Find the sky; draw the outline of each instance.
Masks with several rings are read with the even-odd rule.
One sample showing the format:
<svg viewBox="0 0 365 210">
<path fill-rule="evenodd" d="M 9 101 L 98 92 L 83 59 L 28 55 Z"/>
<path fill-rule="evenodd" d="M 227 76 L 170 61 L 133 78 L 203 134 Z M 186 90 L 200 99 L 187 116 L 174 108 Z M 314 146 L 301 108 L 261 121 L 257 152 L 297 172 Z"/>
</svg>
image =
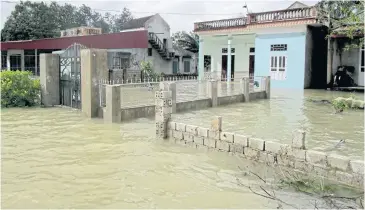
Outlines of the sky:
<svg viewBox="0 0 365 210">
<path fill-rule="evenodd" d="M 194 26 L 194 22 L 205 21 L 238 17 L 246 14 L 246 9 L 242 7 L 246 4 L 250 12 L 258 12 L 285 9 L 296 1 L 283 0 L 281 1 L 268 0 L 264 1 L 256 0 L 237 1 L 231 0 L 194 0 L 160 0 L 162 1 L 151 0 L 139 1 L 141 0 L 127 1 L 120 0 L 118 1 L 96 0 L 92 1 L 69 1 L 56 1 L 60 4 L 67 3 L 77 6 L 84 4 L 90 7 L 98 12 L 103 13 L 107 10 L 112 10 L 111 13 L 115 13 L 125 7 L 131 10 L 134 17 L 141 17 L 153 14 L 158 13 L 163 17 L 170 26 L 172 33 L 179 31 L 192 31 Z M 11 13 L 14 10 L 17 0 L 0 0 L 1 4 L 0 28 L 2 29 L 7 18 Z M 318 0 L 311 1 L 301 1 L 301 2 L 310 6 L 318 2 Z M 43 0 L 46 2 L 51 2 L 48 0 Z"/>
</svg>

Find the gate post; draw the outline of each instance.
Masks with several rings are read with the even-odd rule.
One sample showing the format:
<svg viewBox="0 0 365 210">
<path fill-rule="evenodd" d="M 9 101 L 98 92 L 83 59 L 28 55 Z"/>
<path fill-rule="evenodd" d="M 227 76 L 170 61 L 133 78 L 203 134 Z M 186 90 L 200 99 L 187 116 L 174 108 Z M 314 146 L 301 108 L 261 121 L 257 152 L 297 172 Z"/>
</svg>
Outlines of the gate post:
<svg viewBox="0 0 365 210">
<path fill-rule="evenodd" d="M 41 102 L 45 107 L 50 106 L 59 105 L 60 103 L 60 72 L 59 55 L 55 54 L 40 54 L 40 72 L 41 94 Z"/>
<path fill-rule="evenodd" d="M 161 82 L 160 84 L 159 91 L 155 91 L 155 112 L 156 134 L 156 138 L 160 138 L 164 139 L 167 138 L 167 125 L 168 123 L 171 118 L 172 108 L 172 93 L 171 91 L 167 91 L 169 87 L 169 85 L 170 84 Z"/>
<path fill-rule="evenodd" d="M 121 86 L 119 85 L 106 85 L 106 104 L 105 111 L 103 116 L 104 120 L 104 122 L 113 123 L 117 123 L 121 122 L 121 90 L 120 92 Z"/>
<path fill-rule="evenodd" d="M 103 79 L 104 80 L 108 79 L 107 51 L 104 49 L 82 49 L 81 52 L 81 109 L 84 114 L 88 117 L 92 118 L 98 116 L 98 112 L 101 108 L 100 106 L 99 87 L 98 81 Z"/>
<path fill-rule="evenodd" d="M 265 82 L 265 86 L 266 98 L 269 99 L 270 99 L 271 93 L 270 95 L 271 90 L 271 86 L 270 82 L 271 78 L 270 76 L 267 76 Z"/>
</svg>

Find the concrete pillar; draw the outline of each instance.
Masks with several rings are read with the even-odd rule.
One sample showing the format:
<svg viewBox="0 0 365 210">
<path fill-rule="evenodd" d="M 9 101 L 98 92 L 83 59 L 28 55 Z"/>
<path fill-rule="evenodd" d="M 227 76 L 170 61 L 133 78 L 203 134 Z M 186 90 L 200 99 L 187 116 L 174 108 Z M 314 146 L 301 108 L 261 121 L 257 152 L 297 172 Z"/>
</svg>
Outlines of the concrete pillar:
<svg viewBox="0 0 365 210">
<path fill-rule="evenodd" d="M 231 57 L 231 44 L 232 40 L 231 37 L 229 37 L 228 42 L 228 47 L 227 51 L 228 49 L 227 56 L 227 81 L 231 81 L 231 74 L 232 76 L 231 67 L 231 62 L 232 64 Z"/>
<path fill-rule="evenodd" d="M 99 86 L 98 82 L 101 80 L 108 80 L 107 51 L 104 49 L 82 49 L 81 52 L 81 107 L 82 111 L 86 116 L 91 118 L 98 116 L 98 110 L 100 106 L 100 97 L 98 96 L 99 92 Z"/>
<path fill-rule="evenodd" d="M 60 92 L 59 88 L 60 84 L 59 60 L 59 55 L 53 54 L 41 54 L 40 57 L 40 72 L 41 94 L 41 101 L 42 105 L 47 106 L 45 107 L 50 106 L 59 105 L 60 103 Z"/>
<path fill-rule="evenodd" d="M 271 86 L 270 82 L 271 78 L 270 76 L 267 76 L 265 80 L 265 86 L 266 98 L 269 99 L 270 99 L 271 93 L 270 94 L 271 90 Z"/>
<path fill-rule="evenodd" d="M 172 92 L 170 91 L 166 91 L 167 88 L 168 90 L 168 83 L 160 83 L 160 87 L 158 91 L 155 92 L 155 113 L 156 133 L 156 138 L 163 138 L 161 139 L 167 138 L 167 126 L 168 122 L 171 118 L 172 108 Z"/>
<path fill-rule="evenodd" d="M 121 122 L 121 93 L 120 95 L 121 90 L 121 86 L 119 85 L 106 85 L 106 106 L 105 111 L 103 117 L 105 122 L 112 123 L 117 123 Z"/>
<path fill-rule="evenodd" d="M 249 78 L 245 77 L 247 78 L 243 78 L 244 82 L 244 90 L 243 88 L 244 94 L 244 100 L 245 102 L 249 102 L 250 100 L 250 82 Z"/>
<path fill-rule="evenodd" d="M 204 61 L 203 44 L 203 39 L 200 39 L 199 42 L 199 59 L 198 63 L 199 61 L 198 72 L 198 80 L 203 80 L 204 78 Z"/>
<path fill-rule="evenodd" d="M 37 53 L 37 49 L 35 49 L 35 76 L 39 75 L 38 74 L 38 64 Z"/>
<path fill-rule="evenodd" d="M 10 64 L 10 54 L 8 50 L 7 55 L 7 70 L 10 70 L 11 65 Z"/>
<path fill-rule="evenodd" d="M 24 50 L 21 50 L 20 54 L 21 58 L 21 71 L 24 71 L 25 69 L 25 63 Z"/>
<path fill-rule="evenodd" d="M 244 92 L 245 86 L 245 82 L 244 78 L 241 78 L 240 81 L 240 92 L 241 94 L 245 94 L 245 90 Z"/>
<path fill-rule="evenodd" d="M 171 82 L 173 83 L 169 83 L 169 87 L 168 90 L 171 91 L 172 95 L 172 113 L 176 113 L 176 82 Z"/>
<path fill-rule="evenodd" d="M 295 148 L 302 149 L 306 149 L 306 144 L 305 133 L 306 135 L 305 131 L 301 130 L 296 130 L 295 132 L 294 130 L 292 141 L 292 147 Z"/>
<path fill-rule="evenodd" d="M 212 103 L 212 107 L 214 107 L 218 106 L 218 81 L 214 80 L 212 80 L 208 83 L 210 83 L 209 93 L 209 97 L 211 98 Z"/>
</svg>

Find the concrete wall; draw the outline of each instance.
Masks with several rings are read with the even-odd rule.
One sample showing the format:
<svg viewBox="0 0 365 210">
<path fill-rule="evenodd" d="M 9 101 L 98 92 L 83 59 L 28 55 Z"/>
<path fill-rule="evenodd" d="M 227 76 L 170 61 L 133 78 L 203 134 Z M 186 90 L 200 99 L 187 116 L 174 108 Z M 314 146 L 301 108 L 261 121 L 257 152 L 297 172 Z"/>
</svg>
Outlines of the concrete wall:
<svg viewBox="0 0 365 210">
<path fill-rule="evenodd" d="M 300 33 L 277 34 L 273 34 L 257 35 L 255 42 L 255 75 L 264 76 L 270 76 L 270 57 L 282 55 L 283 56 L 287 56 L 286 71 L 286 78 L 283 80 L 276 80 L 271 76 L 271 88 L 290 88 L 303 89 L 304 87 L 305 56 L 305 50 L 306 36 L 304 31 Z M 287 51 L 270 51 L 270 46 L 273 44 L 287 44 Z"/>
<path fill-rule="evenodd" d="M 364 162 L 359 160 L 351 160 L 346 157 L 305 149 L 305 133 L 301 131 L 297 131 L 293 136 L 293 141 L 292 145 L 288 145 L 256 138 L 245 135 L 241 135 L 233 133 L 225 132 L 221 131 L 221 117 L 220 120 L 213 120 L 211 128 L 205 128 L 192 125 L 187 125 L 183 123 L 169 122 L 167 131 L 168 139 L 173 142 L 181 145 L 188 146 L 210 150 L 233 153 L 241 157 L 264 163 L 269 166 L 276 167 L 278 166 L 290 168 L 305 175 L 323 177 L 330 180 L 358 188 L 363 188 L 364 180 Z"/>
<path fill-rule="evenodd" d="M 126 121 L 135 119 L 140 118 L 147 118 L 155 116 L 155 105 L 146 105 L 144 106 L 124 107 L 120 109 L 121 115 L 121 121 Z M 199 99 L 199 100 L 179 102 L 176 103 L 176 111 L 179 112 L 204 109 L 212 107 L 212 103 L 211 99 Z M 233 96 L 218 97 L 218 105 L 224 105 L 236 103 L 244 102 L 244 95 L 237 95 Z M 258 92 L 250 93 L 250 101 L 255 100 L 265 99 L 266 95 L 265 91 L 261 91 L 263 92 Z M 99 118 L 103 118 L 103 109 L 105 112 L 105 108 L 100 107 L 99 114 Z"/>
<path fill-rule="evenodd" d="M 239 78 L 248 77 L 249 75 L 249 48 L 254 47 L 255 43 L 255 34 L 232 34 L 232 42 L 231 47 L 235 49 L 235 68 L 234 66 L 235 72 L 235 77 Z M 222 72 L 222 48 L 228 48 L 228 35 L 219 36 L 205 35 L 201 37 L 204 41 L 203 42 L 203 55 L 211 55 L 211 71 L 217 71 Z"/>
</svg>

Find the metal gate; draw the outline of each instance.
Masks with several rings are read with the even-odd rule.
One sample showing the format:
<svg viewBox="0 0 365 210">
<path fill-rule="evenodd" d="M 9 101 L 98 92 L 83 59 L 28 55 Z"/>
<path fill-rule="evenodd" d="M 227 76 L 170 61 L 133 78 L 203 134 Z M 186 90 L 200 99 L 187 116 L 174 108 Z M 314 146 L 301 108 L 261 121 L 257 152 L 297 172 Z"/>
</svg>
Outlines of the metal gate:
<svg viewBox="0 0 365 210">
<path fill-rule="evenodd" d="M 60 58 L 60 99 L 61 105 L 68 106 L 79 109 L 81 108 L 81 58 L 80 54 L 81 49 L 86 49 L 86 47 L 82 45 L 75 43 L 62 52 L 61 51 Z"/>
</svg>

